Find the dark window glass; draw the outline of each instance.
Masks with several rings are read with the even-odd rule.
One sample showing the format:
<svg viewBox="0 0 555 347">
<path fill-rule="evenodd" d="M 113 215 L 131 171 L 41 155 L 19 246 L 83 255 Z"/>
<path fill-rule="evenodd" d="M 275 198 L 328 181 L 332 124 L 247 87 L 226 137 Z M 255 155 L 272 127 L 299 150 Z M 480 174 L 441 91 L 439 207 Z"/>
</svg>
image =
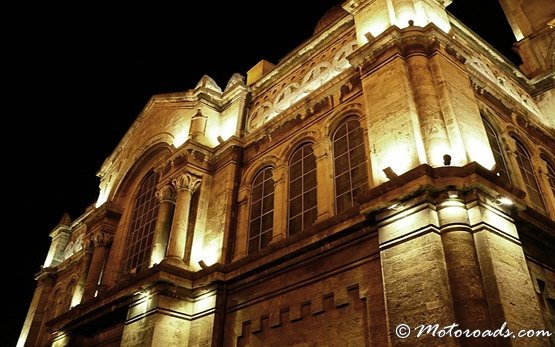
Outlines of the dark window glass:
<svg viewBox="0 0 555 347">
<path fill-rule="evenodd" d="M 516 143 L 517 145 L 517 160 L 524 182 L 526 186 L 526 190 L 530 198 L 533 207 L 537 209 L 541 212 L 546 213 L 546 208 L 545 203 L 541 194 L 537 180 L 535 175 L 530 157 L 528 153 L 521 143 L 517 141 Z"/>
<path fill-rule="evenodd" d="M 366 187 L 368 183 L 366 156 L 362 129 L 357 119 L 351 118 L 343 122 L 337 129 L 332 137 L 333 145 L 334 170 L 335 188 L 335 207 L 337 214 L 353 206 L 356 195 Z"/>
<path fill-rule="evenodd" d="M 498 174 L 500 177 L 510 183 L 510 177 L 509 177 L 506 163 L 500 143 L 499 138 L 496 132 L 489 122 L 482 118 L 483 123 L 486 130 L 486 132 L 491 149 L 492 150 Z"/>
<path fill-rule="evenodd" d="M 273 226 L 274 194 L 274 181 L 272 175 L 272 168 L 268 167 L 259 172 L 254 179 L 252 187 L 248 245 L 248 250 L 249 254 L 262 248 L 269 244 L 272 238 Z"/>
<path fill-rule="evenodd" d="M 126 243 L 126 249 L 123 264 L 123 268 L 125 272 L 139 272 L 147 268 L 149 263 L 149 259 L 151 252 L 154 229 L 158 215 L 159 202 L 155 195 L 156 193 L 156 186 L 158 182 L 158 175 L 152 171 L 142 181 L 136 196 L 130 224 L 131 228 Z"/>
<path fill-rule="evenodd" d="M 298 148 L 291 157 L 289 163 L 289 198 L 288 221 L 288 230 L 290 236 L 312 225 L 316 219 L 317 211 L 316 180 L 316 161 L 313 150 L 312 144 L 308 143 Z"/>
</svg>

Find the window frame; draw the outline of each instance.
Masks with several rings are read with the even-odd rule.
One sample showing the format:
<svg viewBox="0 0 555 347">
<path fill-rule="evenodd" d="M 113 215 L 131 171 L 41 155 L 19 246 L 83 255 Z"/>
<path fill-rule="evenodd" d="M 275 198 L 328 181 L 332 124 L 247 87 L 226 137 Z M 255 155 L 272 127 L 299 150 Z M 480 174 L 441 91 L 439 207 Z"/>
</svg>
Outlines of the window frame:
<svg viewBox="0 0 555 347">
<path fill-rule="evenodd" d="M 541 187 L 535 172 L 530 153 L 522 143 L 518 139 L 514 138 L 516 146 L 516 152 L 515 150 L 517 165 L 518 165 L 529 200 L 534 208 L 545 214 L 547 213 L 547 206 L 541 190 Z M 536 195 L 540 198 L 538 202 Z M 524 167 L 529 165 L 529 168 Z M 526 161 L 522 160 L 526 158 Z"/>
<path fill-rule="evenodd" d="M 356 196 L 355 191 L 359 189 L 367 188 L 369 183 L 368 163 L 369 163 L 364 135 L 364 130 L 361 125 L 358 115 L 351 115 L 346 117 L 338 123 L 330 137 L 332 150 L 333 179 L 334 189 L 334 210 L 336 214 L 342 213 L 355 205 Z M 345 175 L 348 171 L 349 176 L 348 183 L 349 189 L 338 194 L 338 179 L 341 175 Z M 347 162 L 348 166 L 347 170 L 338 174 L 337 166 L 336 164 L 338 160 L 344 154 L 348 154 Z M 361 133 L 360 143 L 351 147 L 348 136 L 358 129 Z M 344 153 L 338 155 L 336 148 L 336 143 L 343 137 L 347 139 L 347 148 Z M 363 168 L 363 178 L 358 185 L 354 186 L 353 171 L 357 168 Z M 354 165 L 350 153 L 355 149 L 359 149 L 362 156 L 362 160 Z M 340 211 L 340 197 L 349 194 L 349 199 L 350 203 L 346 205 Z M 344 125 L 347 127 L 345 134 L 338 138 L 337 135 Z M 357 124 L 351 129 L 348 128 L 349 124 Z"/>
<path fill-rule="evenodd" d="M 499 133 L 491 123 L 482 114 L 482 122 L 486 131 L 486 135 L 491 148 L 495 163 L 497 171 L 499 177 L 505 180 L 506 182 L 511 183 L 511 179 L 506 157 L 506 155 L 502 148 L 501 143 L 499 136 Z M 503 176 L 502 172 L 506 173 Z M 497 160 L 500 159 L 501 163 Z M 492 145 L 492 141 L 494 142 Z"/>
<path fill-rule="evenodd" d="M 314 144 L 311 142 L 304 142 L 297 146 L 289 157 L 288 164 L 288 183 L 287 214 L 287 234 L 290 236 L 300 232 L 313 225 L 317 217 L 318 210 L 317 193 L 317 171 L 316 158 L 314 152 Z M 293 216 L 291 215 L 293 199 L 300 199 L 300 210 Z M 292 189 L 294 181 L 300 180 L 300 190 L 293 198 L 292 194 Z M 295 230 L 291 228 L 293 219 L 300 218 L 300 228 Z M 313 199 L 313 205 L 307 206 L 307 200 Z M 306 187 L 305 184 L 309 183 L 312 178 L 313 185 Z M 295 157 L 300 153 L 300 159 L 293 162 Z M 310 160 L 311 156 L 314 163 L 306 163 L 305 160 Z M 300 164 L 300 171 L 292 169 Z M 304 152 L 308 148 L 309 154 Z M 308 165 L 308 171 L 304 171 Z"/>
<path fill-rule="evenodd" d="M 136 189 L 133 199 L 133 207 L 130 214 L 129 220 L 129 224 L 124 253 L 122 261 L 122 269 L 125 274 L 132 273 L 138 273 L 145 270 L 149 267 L 153 244 L 153 238 L 159 210 L 160 202 L 156 196 L 157 187 L 159 183 L 159 175 L 155 172 L 151 170 L 144 176 Z"/>
<path fill-rule="evenodd" d="M 250 185 L 251 189 L 250 194 L 247 240 L 247 254 L 251 254 L 264 248 L 270 243 L 273 237 L 275 201 L 275 182 L 273 178 L 274 168 L 271 166 L 267 166 L 258 170 Z M 271 221 L 270 228 L 263 230 L 263 222 L 268 219 Z M 260 201 L 260 213 L 255 216 L 254 212 L 256 207 L 254 206 Z M 260 185 L 261 187 L 260 197 L 255 199 L 256 188 Z M 266 201 L 271 202 L 271 207 L 266 211 L 264 211 L 264 202 Z M 251 241 L 258 238 L 257 247 L 256 249 L 251 247 Z M 253 225 L 258 224 L 257 234 L 253 236 Z M 267 195 L 264 188 L 271 187 L 271 192 L 267 191 Z M 261 177 L 262 177 L 259 183 L 256 181 Z M 255 224 L 256 219 L 261 219 Z M 266 239 L 262 240 L 264 236 Z"/>
</svg>

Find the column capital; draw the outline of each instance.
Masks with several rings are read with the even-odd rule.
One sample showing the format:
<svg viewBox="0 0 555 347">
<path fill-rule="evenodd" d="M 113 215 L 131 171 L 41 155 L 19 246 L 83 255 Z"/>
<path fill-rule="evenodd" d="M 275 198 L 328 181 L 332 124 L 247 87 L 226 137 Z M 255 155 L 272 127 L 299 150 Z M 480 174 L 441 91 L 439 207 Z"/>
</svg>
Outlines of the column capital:
<svg viewBox="0 0 555 347">
<path fill-rule="evenodd" d="M 157 190 L 156 194 L 155 194 L 160 203 L 168 202 L 171 203 L 175 203 L 177 194 L 175 188 L 170 184 L 166 184 L 158 190 Z"/>
<path fill-rule="evenodd" d="M 172 180 L 173 185 L 178 192 L 184 191 L 188 191 L 189 193 L 193 194 L 200 185 L 202 181 L 201 177 L 199 177 L 188 172 L 185 172 Z"/>
<path fill-rule="evenodd" d="M 329 143 L 325 140 L 324 141 L 320 141 L 316 144 L 313 146 L 314 154 L 316 158 L 316 162 L 323 159 L 327 159 L 330 147 Z"/>
<path fill-rule="evenodd" d="M 112 240 L 113 235 L 109 233 L 101 231 L 97 231 L 89 235 L 84 242 L 84 246 L 86 250 L 91 250 L 100 246 L 104 247 L 108 245 Z"/>
</svg>

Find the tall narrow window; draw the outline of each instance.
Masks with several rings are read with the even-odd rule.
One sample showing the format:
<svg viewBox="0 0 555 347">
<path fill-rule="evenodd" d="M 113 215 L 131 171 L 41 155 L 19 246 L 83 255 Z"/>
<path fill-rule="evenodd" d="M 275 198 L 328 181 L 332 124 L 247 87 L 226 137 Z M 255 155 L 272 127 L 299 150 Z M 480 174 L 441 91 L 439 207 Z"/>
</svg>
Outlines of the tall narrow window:
<svg viewBox="0 0 555 347">
<path fill-rule="evenodd" d="M 332 137 L 333 145 L 334 169 L 335 186 L 336 212 L 339 213 L 353 206 L 355 198 L 364 188 L 368 184 L 366 157 L 363 135 L 359 122 L 356 118 L 350 118 L 343 122 L 337 129 Z"/>
<path fill-rule="evenodd" d="M 156 186 L 159 180 L 157 173 L 151 172 L 143 179 L 136 195 L 130 223 L 130 231 L 127 238 L 125 256 L 123 266 L 125 272 L 140 272 L 148 267 L 149 260 L 152 247 L 153 235 L 159 208 L 159 202 L 155 195 L 156 191 Z"/>
<path fill-rule="evenodd" d="M 62 313 L 63 301 L 63 296 L 62 291 L 59 287 L 54 293 L 51 298 L 49 310 L 49 319 L 53 318 L 61 314 Z"/>
<path fill-rule="evenodd" d="M 70 310 L 74 292 L 76 287 L 76 282 L 72 281 L 67 287 L 66 290 L 63 304 L 62 306 L 64 311 Z"/>
<path fill-rule="evenodd" d="M 490 146 L 493 153 L 497 171 L 499 176 L 500 177 L 510 183 L 510 176 L 509 178 L 506 162 L 504 158 L 503 152 L 500 145 L 499 138 L 496 132 L 489 122 L 482 118 L 482 119 Z"/>
<path fill-rule="evenodd" d="M 288 234 L 292 235 L 312 225 L 317 217 L 317 203 L 316 180 L 316 162 L 313 150 L 312 144 L 308 143 L 298 148 L 291 157 L 289 163 L 289 198 L 288 221 Z"/>
<path fill-rule="evenodd" d="M 261 249 L 270 243 L 272 238 L 273 224 L 274 196 L 274 184 L 272 168 L 268 167 L 259 172 L 254 179 L 252 187 L 252 196 L 250 214 L 248 249 L 249 254 Z"/>
<path fill-rule="evenodd" d="M 545 203 L 541 194 L 539 186 L 535 175 L 530 157 L 526 150 L 520 142 L 516 141 L 517 149 L 516 154 L 519 167 L 526 186 L 526 189 L 533 207 L 544 213 L 546 212 L 546 208 Z"/>
<path fill-rule="evenodd" d="M 555 197 L 555 168 L 547 161 L 546 160 L 547 172 L 548 180 L 550 184 L 551 189 L 554 197 Z"/>
</svg>

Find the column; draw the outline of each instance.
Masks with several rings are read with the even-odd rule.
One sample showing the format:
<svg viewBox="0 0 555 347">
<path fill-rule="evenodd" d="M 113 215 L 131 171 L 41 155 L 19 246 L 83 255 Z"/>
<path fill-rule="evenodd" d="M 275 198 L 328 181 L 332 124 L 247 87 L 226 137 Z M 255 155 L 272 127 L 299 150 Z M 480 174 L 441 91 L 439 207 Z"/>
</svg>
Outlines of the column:
<svg viewBox="0 0 555 347">
<path fill-rule="evenodd" d="M 48 304 L 52 289 L 55 282 L 55 274 L 51 269 L 43 268 L 37 275 L 37 285 L 26 317 L 17 343 L 16 347 L 29 347 L 41 345 L 41 341 L 44 335 L 44 325 L 48 311 Z"/>
<path fill-rule="evenodd" d="M 466 207 L 464 203 L 459 197 L 460 192 L 456 191 L 444 192 L 445 197 L 438 205 L 437 209 L 442 242 L 454 312 L 456 320 L 462 329 L 468 329 L 472 330 L 479 329 L 484 330 L 492 328 L 490 320 L 487 300 L 477 253 Z M 491 346 L 496 342 L 489 338 L 471 339 L 461 338 L 460 343 L 464 346 Z"/>
<path fill-rule="evenodd" d="M 333 211 L 335 198 L 334 193 L 334 184 L 332 175 L 333 170 L 329 153 L 331 153 L 330 148 L 329 139 L 322 140 L 314 145 L 314 152 L 316 159 L 317 181 L 317 218 L 315 222 L 319 222 L 333 216 Z"/>
<path fill-rule="evenodd" d="M 81 268 L 79 277 L 76 289 L 73 297 L 71 307 L 81 303 L 84 295 L 87 277 L 90 267 L 92 260 L 94 249 L 93 243 L 90 239 L 86 239 L 83 244 L 84 253 L 81 260 Z"/>
<path fill-rule="evenodd" d="M 448 154 L 452 155 L 449 141 L 437 93 L 434 79 L 428 63 L 428 57 L 425 52 L 418 51 L 418 49 L 427 50 L 423 47 L 418 47 L 414 52 L 410 52 L 406 60 L 408 69 L 416 106 L 428 164 L 435 166 L 443 166 L 443 155 Z"/>
<path fill-rule="evenodd" d="M 185 254 L 185 250 L 189 215 L 192 196 L 201 183 L 202 179 L 190 173 L 186 172 L 175 178 L 172 182 L 177 192 L 176 204 L 173 217 L 172 228 L 170 234 L 167 252 L 164 262 L 177 266 L 185 268 L 186 266 L 183 259 Z"/>
<path fill-rule="evenodd" d="M 153 237 L 153 248 L 151 256 L 150 266 L 160 263 L 165 257 L 166 253 L 172 220 L 174 213 L 175 203 L 177 194 L 174 188 L 171 184 L 166 184 L 156 192 L 156 196 L 159 200 L 160 203 L 159 210 Z"/>
<path fill-rule="evenodd" d="M 538 180 L 539 187 L 542 192 L 543 197 L 546 207 L 547 212 L 555 221 L 555 195 L 551 193 L 551 183 L 549 182 L 547 162 L 540 157 L 533 157 L 532 160 L 532 166 L 536 169 L 536 173 Z"/>
<path fill-rule="evenodd" d="M 288 199 L 287 192 L 287 175 L 288 165 L 280 165 L 274 169 L 273 173 L 274 185 L 274 204 L 273 227 L 273 233 L 272 242 L 276 242 L 286 238 L 288 233 L 287 226 Z"/>
<path fill-rule="evenodd" d="M 82 301 L 87 301 L 95 297 L 95 294 L 103 267 L 106 254 L 107 245 L 111 240 L 112 235 L 104 232 L 99 231 L 92 235 L 91 240 L 94 246 L 94 249 L 90 266 L 87 276 Z"/>
<path fill-rule="evenodd" d="M 233 261 L 241 258 L 247 255 L 248 250 L 247 250 L 249 226 L 249 206 L 248 202 L 251 195 L 251 185 L 245 185 L 239 189 L 239 194 L 237 206 L 238 211 L 237 214 L 237 223 L 234 243 L 233 257 Z"/>
</svg>

